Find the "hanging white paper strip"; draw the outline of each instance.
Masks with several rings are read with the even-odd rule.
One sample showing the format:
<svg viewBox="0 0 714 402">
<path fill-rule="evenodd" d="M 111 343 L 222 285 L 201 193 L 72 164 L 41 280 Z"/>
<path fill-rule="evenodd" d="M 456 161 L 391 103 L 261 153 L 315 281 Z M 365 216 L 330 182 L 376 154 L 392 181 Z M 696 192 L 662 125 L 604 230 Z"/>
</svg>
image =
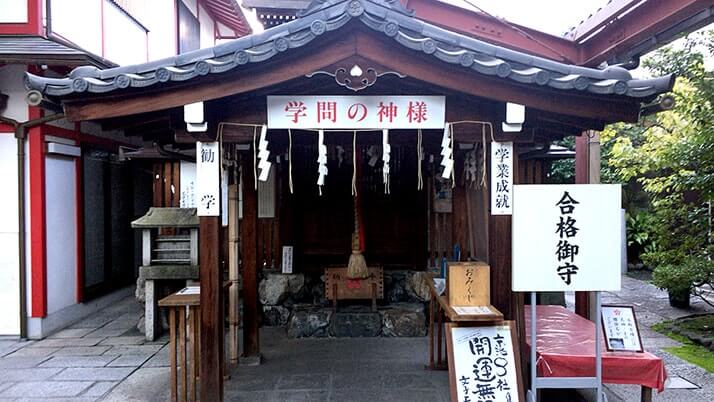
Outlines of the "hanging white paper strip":
<svg viewBox="0 0 714 402">
<path fill-rule="evenodd" d="M 258 167 L 260 171 L 258 178 L 258 180 L 264 182 L 268 180 L 271 166 L 272 165 L 269 161 L 270 152 L 268 151 L 267 130 L 267 125 L 262 125 L 260 135 L 258 146 Z"/>
<path fill-rule="evenodd" d="M 441 144 L 442 148 L 441 152 L 442 158 L 440 165 L 444 167 L 441 175 L 443 179 L 447 179 L 451 178 L 454 163 L 453 158 L 453 147 L 451 135 L 451 127 L 450 123 L 446 123 L 444 128 L 442 140 Z"/>
<path fill-rule="evenodd" d="M 492 142 L 491 147 L 491 186 L 490 190 L 491 198 L 491 215 L 511 215 L 513 202 L 512 196 L 513 190 L 513 142 Z"/>
</svg>

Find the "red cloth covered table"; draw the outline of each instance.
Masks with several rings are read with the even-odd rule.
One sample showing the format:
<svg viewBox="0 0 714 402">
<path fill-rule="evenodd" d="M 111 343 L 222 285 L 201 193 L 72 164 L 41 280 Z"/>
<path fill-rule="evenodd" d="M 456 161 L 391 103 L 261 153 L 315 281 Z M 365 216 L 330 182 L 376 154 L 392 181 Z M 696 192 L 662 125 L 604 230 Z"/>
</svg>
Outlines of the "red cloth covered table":
<svg viewBox="0 0 714 402">
<path fill-rule="evenodd" d="M 560 306 L 548 305 L 539 305 L 536 310 L 537 320 L 537 368 L 539 377 L 595 377 L 595 333 L 594 323 Z M 622 352 L 607 352 L 603 338 L 602 343 L 602 351 L 603 383 L 636 384 L 663 391 L 667 376 L 662 359 L 650 353 Z M 525 306 L 526 342 L 530 348 L 530 306 Z"/>
</svg>

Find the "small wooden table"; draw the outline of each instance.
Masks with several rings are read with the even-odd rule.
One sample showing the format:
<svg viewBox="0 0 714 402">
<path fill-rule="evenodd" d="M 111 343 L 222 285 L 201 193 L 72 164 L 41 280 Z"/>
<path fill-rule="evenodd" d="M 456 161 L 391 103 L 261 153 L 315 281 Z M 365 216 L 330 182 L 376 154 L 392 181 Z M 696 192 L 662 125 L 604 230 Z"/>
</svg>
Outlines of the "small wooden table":
<svg viewBox="0 0 714 402">
<path fill-rule="evenodd" d="M 427 282 L 431 296 L 429 304 L 429 326 L 428 330 L 429 344 L 429 363 L 427 368 L 431 370 L 448 370 L 448 365 L 442 352 L 445 347 L 445 322 L 480 322 L 484 323 L 493 322 L 498 322 L 503 320 L 503 314 L 492 306 L 485 306 L 492 312 L 488 314 L 458 314 L 449 303 L 447 295 L 439 295 L 437 291 L 432 277 L 426 277 L 425 280 Z M 435 311 L 438 321 L 437 338 L 434 340 L 434 329 Z M 434 355 L 435 343 L 437 351 L 437 361 L 434 360 Z"/>
<path fill-rule="evenodd" d="M 158 306 L 167 308 L 169 313 L 169 356 L 171 391 L 171 401 L 197 401 L 196 379 L 199 374 L 198 366 L 199 358 L 199 349 L 197 343 L 200 338 L 200 294 L 180 294 L 176 292 L 158 301 Z M 186 354 L 187 338 L 186 323 L 188 319 L 188 355 Z M 177 349 L 179 354 L 179 358 L 177 363 Z M 180 394 L 177 390 L 180 382 Z"/>
</svg>

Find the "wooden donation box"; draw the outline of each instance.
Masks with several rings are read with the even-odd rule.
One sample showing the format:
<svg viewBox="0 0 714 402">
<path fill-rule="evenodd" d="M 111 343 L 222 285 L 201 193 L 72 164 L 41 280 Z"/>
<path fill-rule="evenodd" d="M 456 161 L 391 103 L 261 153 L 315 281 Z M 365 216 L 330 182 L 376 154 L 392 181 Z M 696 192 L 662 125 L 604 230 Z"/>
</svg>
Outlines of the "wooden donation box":
<svg viewBox="0 0 714 402">
<path fill-rule="evenodd" d="M 333 305 L 336 310 L 337 300 L 356 299 L 372 299 L 372 309 L 376 311 L 376 300 L 383 298 L 384 291 L 383 268 L 379 267 L 368 267 L 368 277 L 363 279 L 348 279 L 346 266 L 339 268 L 325 268 L 326 277 L 325 282 L 326 298 L 333 301 Z"/>
<path fill-rule="evenodd" d="M 490 268 L 488 264 L 478 261 L 472 262 L 452 262 L 448 263 L 448 268 L 446 286 L 446 293 L 448 297 L 449 305 L 453 307 L 490 306 Z"/>
</svg>

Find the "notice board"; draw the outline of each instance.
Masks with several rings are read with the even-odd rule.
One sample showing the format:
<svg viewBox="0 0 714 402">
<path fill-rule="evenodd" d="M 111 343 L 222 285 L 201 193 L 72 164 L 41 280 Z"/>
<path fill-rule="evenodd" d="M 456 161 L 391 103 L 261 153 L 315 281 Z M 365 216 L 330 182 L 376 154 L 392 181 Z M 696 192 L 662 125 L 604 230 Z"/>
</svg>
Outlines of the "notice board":
<svg viewBox="0 0 714 402">
<path fill-rule="evenodd" d="M 523 391 L 518 342 L 514 321 L 504 321 L 495 325 L 481 326 L 462 326 L 455 323 L 447 323 L 447 351 L 448 355 L 451 398 L 452 402 L 482 401 L 486 400 L 496 402 L 514 402 L 525 401 Z"/>
<path fill-rule="evenodd" d="M 512 291 L 620 291 L 621 278 L 620 268 L 622 247 L 621 214 L 621 185 L 543 185 L 514 185 L 512 229 Z"/>
</svg>

